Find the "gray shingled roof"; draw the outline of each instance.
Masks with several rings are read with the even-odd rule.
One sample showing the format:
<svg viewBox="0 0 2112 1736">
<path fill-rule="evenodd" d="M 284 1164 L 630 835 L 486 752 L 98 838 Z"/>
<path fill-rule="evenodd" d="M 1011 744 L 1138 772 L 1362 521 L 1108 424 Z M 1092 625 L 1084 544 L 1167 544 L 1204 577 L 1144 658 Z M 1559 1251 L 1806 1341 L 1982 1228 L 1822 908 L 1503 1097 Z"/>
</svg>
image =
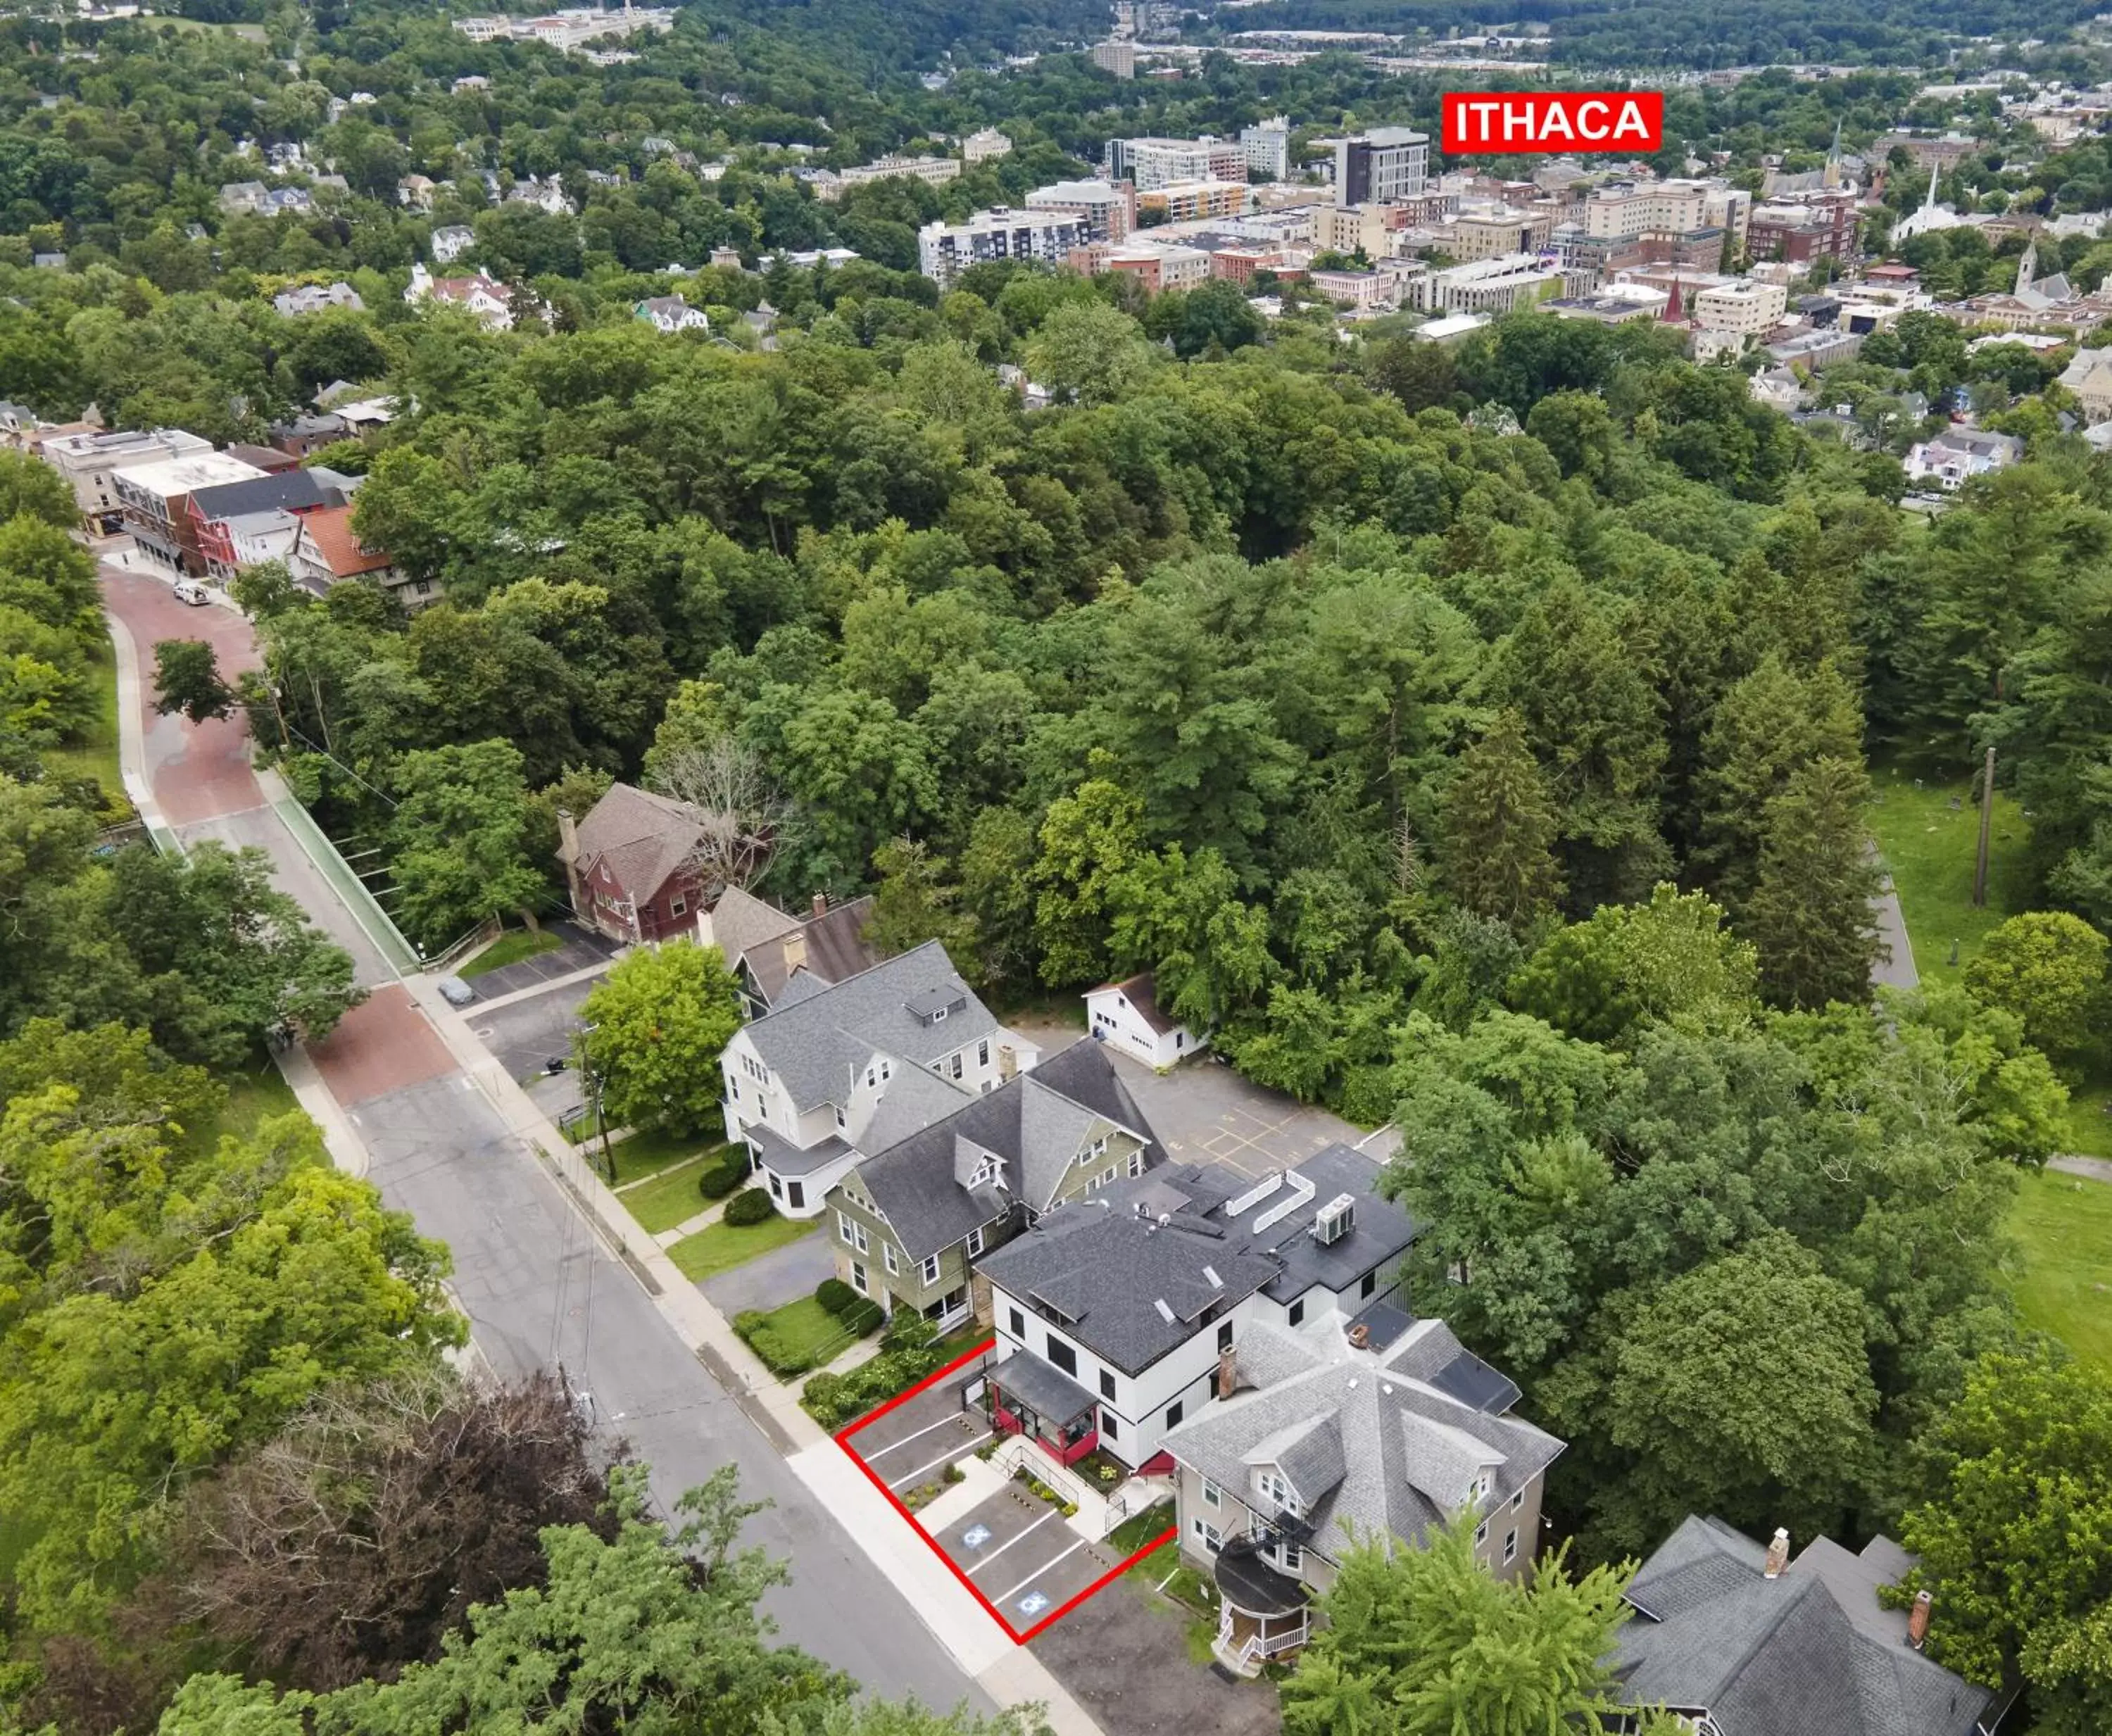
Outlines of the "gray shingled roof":
<svg viewBox="0 0 2112 1736">
<path fill-rule="evenodd" d="M 193 490 L 190 497 L 193 508 L 202 521 L 210 522 L 274 508 L 296 509 L 342 503 L 310 470 L 291 469 Z"/>
<path fill-rule="evenodd" d="M 712 909 L 711 918 L 713 941 L 719 945 L 730 967 L 736 965 L 753 950 L 798 931 L 800 920 L 737 887 L 727 887 Z"/>
<path fill-rule="evenodd" d="M 954 1245 L 976 1228 L 995 1222 L 1026 1199 L 1021 1178 L 1058 1174 L 1095 1119 L 1125 1125 L 1145 1138 L 1147 1164 L 1163 1160 L 1149 1126 L 1100 1046 L 1082 1039 L 996 1088 L 905 1137 L 860 1164 L 856 1173 L 913 1258 L 920 1260 Z M 1008 1192 L 986 1187 L 970 1191 L 957 1178 L 956 1150 L 961 1141 L 1006 1159 Z M 1041 1141 L 1068 1138 L 1067 1146 L 1045 1146 Z M 1045 1108 L 1052 1100 L 1066 1107 L 1062 1116 Z"/>
<path fill-rule="evenodd" d="M 1690 1516 L 1641 1568 L 1627 1596 L 1640 1614 L 1623 1629 L 1614 1658 L 1624 1700 L 1709 1713 L 1723 1736 L 1969 1736 L 1994 1698 L 1908 1646 L 1903 1616 L 1878 1609 L 1874 1585 L 1908 1559 L 1887 1539 L 1878 1538 L 1860 1559 L 1820 1538 L 1772 1582 L 1764 1577 L 1764 1547 L 1718 1520 Z"/>
<path fill-rule="evenodd" d="M 1238 1180 L 1219 1166 L 1181 1166 L 1113 1184 L 1084 1203 L 1067 1204 L 1049 1213 L 1033 1230 L 985 1259 L 986 1275 L 1010 1293 L 1047 1303 L 1067 1318 L 1067 1329 L 1095 1355 L 1135 1374 L 1191 1337 L 1204 1320 L 1259 1290 L 1286 1305 L 1318 1284 L 1337 1294 L 1407 1251 L 1417 1233 L 1410 1219 L 1374 1191 L 1378 1165 L 1339 1143 L 1316 1153 L 1292 1173 L 1311 1183 L 1311 1198 L 1273 1223 L 1262 1222 L 1298 1195 L 1286 1187 L 1250 1204 L 1236 1219 L 1228 1214 Z M 1342 1192 L 1354 1198 L 1354 1224 L 1339 1241 L 1322 1246 L 1310 1233 L 1319 1210 Z"/>
<path fill-rule="evenodd" d="M 826 1102 L 846 1102 L 853 1078 L 872 1056 L 882 1053 L 922 1067 L 1001 1027 L 954 970 L 942 946 L 933 941 L 817 993 L 776 1009 L 745 1027 L 760 1057 L 778 1076 L 801 1114 Z M 935 1023 L 910 1013 L 911 1002 L 943 987 L 960 1006 Z"/>
<path fill-rule="evenodd" d="M 1245 1492 L 1260 1464 L 1275 1463 L 1300 1492 L 1317 1551 L 1338 1560 L 1349 1534 L 1394 1537 L 1413 1544 L 1467 1501 L 1477 1473 L 1494 1469 L 1489 1510 L 1497 1511 L 1562 1452 L 1564 1442 L 1524 1420 L 1482 1413 L 1400 1371 L 1396 1357 L 1354 1349 L 1334 1323 L 1307 1334 L 1259 1320 L 1249 1324 L 1235 1352 L 1241 1381 L 1265 1379 L 1168 1433 L 1163 1444 L 1177 1460 L 1222 1486 Z M 1316 1418 L 1331 1425 L 1324 1433 L 1309 1428 Z"/>
</svg>

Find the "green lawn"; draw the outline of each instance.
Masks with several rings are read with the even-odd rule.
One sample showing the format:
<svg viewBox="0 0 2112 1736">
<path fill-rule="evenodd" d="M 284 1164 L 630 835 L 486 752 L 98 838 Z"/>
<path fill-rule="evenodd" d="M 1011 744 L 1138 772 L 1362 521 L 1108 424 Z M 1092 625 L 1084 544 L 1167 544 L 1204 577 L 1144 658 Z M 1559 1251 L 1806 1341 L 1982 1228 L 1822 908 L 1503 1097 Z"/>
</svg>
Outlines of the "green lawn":
<svg viewBox="0 0 2112 1736">
<path fill-rule="evenodd" d="M 2069 1153 L 2112 1159 L 2112 1087 L 2101 1084 L 2079 1086 L 2071 1083 L 2067 1135 L 2063 1149 Z"/>
<path fill-rule="evenodd" d="M 701 1155 L 662 1170 L 637 1187 L 619 1195 L 620 1200 L 644 1228 L 655 1234 L 668 1230 L 696 1215 L 711 1204 L 699 1192 L 699 1178 L 706 1160 Z M 623 1173 L 620 1160 L 624 1147 L 614 1147 L 619 1156 L 619 1177 Z"/>
<path fill-rule="evenodd" d="M 857 1341 L 840 1320 L 812 1297 L 804 1296 L 771 1311 L 744 1313 L 737 1318 L 735 1328 L 768 1366 L 781 1374 L 796 1375 L 821 1366 Z"/>
<path fill-rule="evenodd" d="M 80 741 L 66 746 L 39 750 L 39 756 L 50 776 L 61 778 L 94 778 L 102 788 L 107 816 L 114 820 L 129 818 L 131 812 L 121 772 L 116 676 L 114 650 L 106 643 L 91 665 L 96 689 L 98 716 Z"/>
<path fill-rule="evenodd" d="M 547 930 L 508 929 L 485 949 L 461 966 L 456 973 L 467 980 L 560 949 L 563 944 L 562 937 Z"/>
<path fill-rule="evenodd" d="M 251 1062 L 242 1073 L 228 1077 L 229 1099 L 221 1120 L 221 1132 L 243 1137 L 253 1131 L 261 1119 L 298 1109 L 299 1105 L 292 1090 L 272 1061 Z"/>
<path fill-rule="evenodd" d="M 755 1226 L 733 1227 L 719 1222 L 676 1243 L 668 1253 L 677 1268 L 691 1280 L 700 1280 L 737 1265 L 760 1254 L 785 1245 L 820 1228 L 820 1218 L 794 1221 L 779 1215 Z"/>
<path fill-rule="evenodd" d="M 2026 1324 L 2059 1337 L 2079 1357 L 2112 1371 L 2112 1184 L 2049 1169 L 2024 1175 L 2008 1226 L 2023 1249 L 2023 1269 L 2012 1287 L 2019 1314 Z"/>
<path fill-rule="evenodd" d="M 1976 955 L 1989 929 L 2030 905 L 2025 856 L 2030 827 L 2014 801 L 1998 787 L 1991 842 L 1989 896 L 1986 907 L 1974 908 L 1971 898 L 1979 815 L 1968 781 L 1916 781 L 1895 768 L 1882 768 L 1873 772 L 1879 799 L 1871 813 L 1882 859 L 1892 874 L 1919 975 L 1927 981 L 1956 981 L 1960 967 Z M 1959 968 L 1949 964 L 1952 942 L 1959 945 Z"/>
<path fill-rule="evenodd" d="M 726 1149 L 723 1142 L 706 1138 L 655 1132 L 636 1134 L 610 1146 L 617 1164 L 617 1184 L 618 1187 L 663 1172 L 676 1164 L 685 1163 L 698 1156 L 714 1155 Z"/>
</svg>

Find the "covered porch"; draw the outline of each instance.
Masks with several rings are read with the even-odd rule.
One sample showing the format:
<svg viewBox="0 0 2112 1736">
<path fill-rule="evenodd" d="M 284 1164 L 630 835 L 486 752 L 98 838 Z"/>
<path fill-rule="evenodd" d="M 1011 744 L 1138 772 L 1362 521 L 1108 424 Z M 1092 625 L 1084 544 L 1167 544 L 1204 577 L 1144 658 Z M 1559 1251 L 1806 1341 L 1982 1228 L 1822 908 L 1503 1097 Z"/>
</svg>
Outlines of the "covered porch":
<svg viewBox="0 0 2112 1736">
<path fill-rule="evenodd" d="M 1272 1565 L 1245 1538 L 1230 1541 L 1215 1557 L 1213 1571 L 1219 1597 L 1219 1625 L 1213 1648 L 1221 1662 L 1240 1675 L 1257 1676 L 1266 1662 L 1289 1656 L 1304 1647 L 1309 1637 L 1310 1593 L 1304 1583 Z"/>
<path fill-rule="evenodd" d="M 1060 1464 L 1068 1466 L 1091 1452 L 1098 1444 L 1096 1400 L 1076 1382 L 1033 1354 L 1021 1351 L 986 1371 L 984 1400 L 995 1431 L 1026 1435 Z"/>
</svg>

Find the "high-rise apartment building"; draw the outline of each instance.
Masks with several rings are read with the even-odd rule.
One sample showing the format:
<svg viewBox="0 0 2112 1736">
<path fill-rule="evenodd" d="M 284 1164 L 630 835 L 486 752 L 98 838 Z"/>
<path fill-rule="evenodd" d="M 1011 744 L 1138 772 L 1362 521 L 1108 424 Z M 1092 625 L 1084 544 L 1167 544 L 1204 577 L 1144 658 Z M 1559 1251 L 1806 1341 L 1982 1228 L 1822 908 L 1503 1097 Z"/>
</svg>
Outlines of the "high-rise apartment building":
<svg viewBox="0 0 2112 1736">
<path fill-rule="evenodd" d="M 1429 143 L 1427 134 L 1405 128 L 1385 128 L 1337 140 L 1336 156 L 1336 200 L 1341 206 L 1393 203 L 1420 196 L 1427 179 Z"/>
</svg>

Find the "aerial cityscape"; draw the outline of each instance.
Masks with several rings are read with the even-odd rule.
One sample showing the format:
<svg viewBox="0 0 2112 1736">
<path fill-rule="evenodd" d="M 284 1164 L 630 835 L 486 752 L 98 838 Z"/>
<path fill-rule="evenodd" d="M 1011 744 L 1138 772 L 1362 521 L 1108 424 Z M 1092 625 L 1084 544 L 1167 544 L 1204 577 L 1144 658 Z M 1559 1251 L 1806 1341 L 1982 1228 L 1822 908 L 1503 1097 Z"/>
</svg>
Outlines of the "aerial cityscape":
<svg viewBox="0 0 2112 1736">
<path fill-rule="evenodd" d="M 473 14 L 391 0 L 11 0 L 0 26 L 0 1736 L 2105 1736 L 2112 1732 L 2112 14 L 2015 0 L 1548 2 L 1477 16 L 1420 0 L 717 0 Z"/>
</svg>

